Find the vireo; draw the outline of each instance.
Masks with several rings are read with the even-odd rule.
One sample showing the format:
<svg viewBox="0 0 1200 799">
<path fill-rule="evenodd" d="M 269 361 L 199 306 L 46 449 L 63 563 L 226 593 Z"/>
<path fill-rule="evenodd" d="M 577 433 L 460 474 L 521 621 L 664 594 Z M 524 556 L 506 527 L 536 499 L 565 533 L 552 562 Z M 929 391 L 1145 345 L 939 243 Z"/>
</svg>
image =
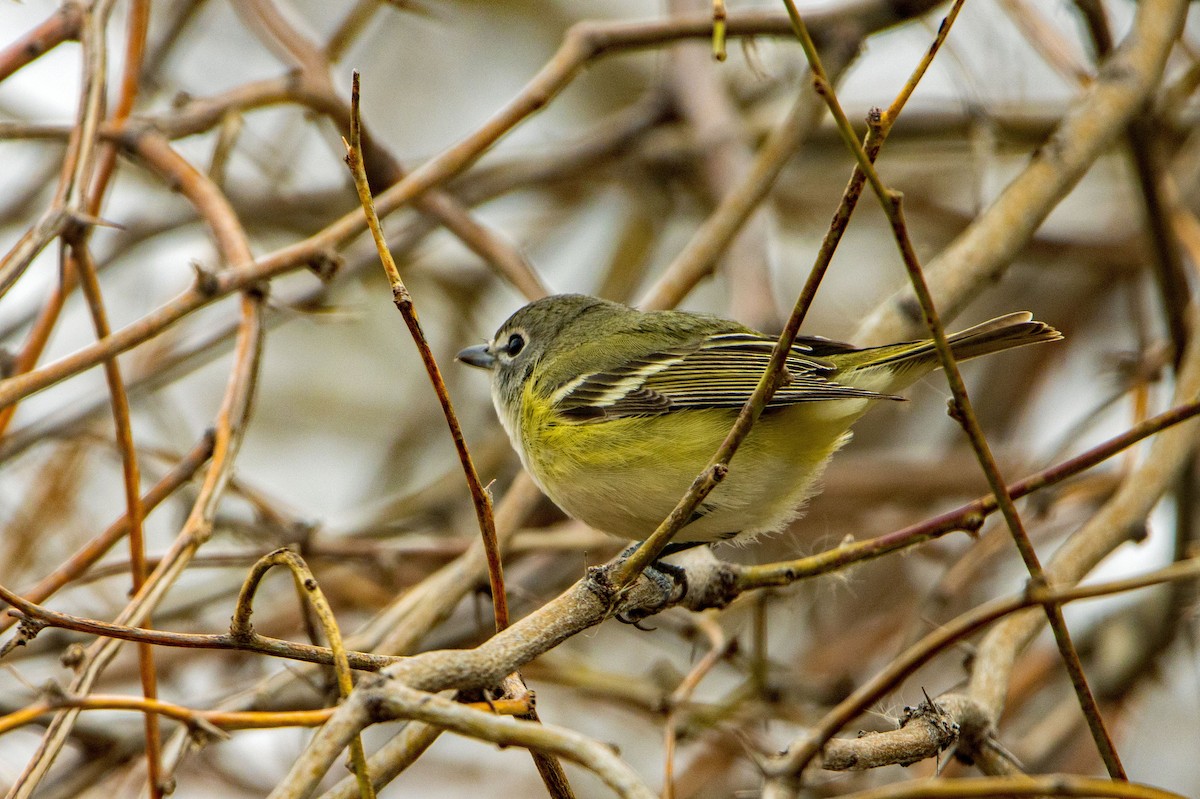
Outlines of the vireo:
<svg viewBox="0 0 1200 799">
<path fill-rule="evenodd" d="M 775 339 L 732 321 L 708 315 L 675 311 L 642 312 L 613 302 L 582 295 L 555 295 L 532 302 L 511 315 L 489 343 L 463 349 L 457 359 L 491 371 L 491 392 L 498 415 L 523 464 L 547 496 L 570 515 L 602 531 L 634 540 L 646 538 L 664 519 L 717 450 L 765 370 Z M 708 496 L 675 539 L 676 543 L 742 539 L 778 529 L 799 513 L 831 455 L 850 438 L 849 428 L 875 401 L 901 399 L 893 394 L 934 369 L 940 363 L 931 339 L 863 349 L 821 338 L 798 338 L 787 360 L 787 378 L 739 448 L 724 481 Z M 1059 332 L 1024 313 L 1007 314 L 949 337 L 957 360 L 1061 338 Z"/>
</svg>

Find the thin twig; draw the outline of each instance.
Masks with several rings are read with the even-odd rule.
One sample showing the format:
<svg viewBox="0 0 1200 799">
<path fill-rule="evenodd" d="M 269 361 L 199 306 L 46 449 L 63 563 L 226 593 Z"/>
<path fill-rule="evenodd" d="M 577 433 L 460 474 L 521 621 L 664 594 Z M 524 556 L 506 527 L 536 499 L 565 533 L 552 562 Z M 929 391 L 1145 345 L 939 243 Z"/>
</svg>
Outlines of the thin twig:
<svg viewBox="0 0 1200 799">
<path fill-rule="evenodd" d="M 942 313 L 951 318 L 1007 268 L 1052 211 L 1142 108 L 1159 80 L 1172 45 L 1179 38 L 1188 5 L 1184 0 L 1156 0 L 1139 4 L 1131 33 L 1117 50 L 1092 86 L 1072 103 L 1054 133 L 1038 147 L 1023 170 L 959 236 L 927 265 L 925 270 Z M 860 325 L 854 340 L 866 344 L 882 344 L 913 337 L 921 328 L 921 316 L 908 287 L 885 299 Z"/>
<path fill-rule="evenodd" d="M 677 714 L 680 707 L 690 699 L 704 677 L 727 655 L 730 642 L 720 625 L 712 616 L 700 615 L 695 619 L 695 625 L 708 639 L 709 649 L 688 673 L 667 699 L 667 713 L 664 722 L 664 753 L 663 757 L 665 765 L 664 784 L 662 799 L 675 799 L 674 773 L 674 757 L 677 739 Z"/>
<path fill-rule="evenodd" d="M 362 160 L 361 142 L 359 135 L 359 78 L 357 70 L 353 78 L 351 122 L 351 139 L 346 145 L 346 161 L 351 170 L 367 222 L 375 241 L 383 267 L 391 285 L 394 302 L 408 327 L 439 401 L 470 491 L 487 557 L 496 629 L 503 630 L 508 626 L 509 618 L 502 566 L 490 494 L 483 486 L 473 463 L 439 368 L 425 337 L 411 297 L 390 254 L 376 215 Z"/>
<path fill-rule="evenodd" d="M 899 783 L 844 795 L 842 799 L 1003 799 L 1007 797 L 1110 797 L 1114 799 L 1184 799 L 1182 795 L 1164 789 L 1142 784 L 1104 780 L 1070 774 L 1049 774 L 1032 776 L 1022 775 L 1010 777 L 982 777 L 951 779 L 932 779 Z"/>
<path fill-rule="evenodd" d="M 359 106 L 359 73 L 354 71 L 351 106 L 350 142 L 346 146 L 347 152 L 346 161 L 351 170 L 363 209 L 392 289 L 393 299 L 405 322 L 416 345 L 443 410 L 472 497 L 488 567 L 488 575 L 493 601 L 495 627 L 497 631 L 504 630 L 510 623 L 502 560 L 490 493 L 482 484 L 468 449 L 441 373 L 423 332 L 410 293 L 404 284 L 385 241 L 373 204 L 362 159 Z M 553 797 L 557 799 L 569 799 L 574 796 L 565 772 L 555 759 L 535 754 L 535 763 Z M 538 722 L 536 711 L 532 707 L 525 716 L 531 721 Z M 512 680 L 523 688 L 519 675 Z"/>
<path fill-rule="evenodd" d="M 138 593 L 146 583 L 147 571 L 143 524 L 145 511 L 140 496 L 140 471 L 130 416 L 130 406 L 117 358 L 105 361 L 104 369 L 110 395 L 118 448 L 121 454 L 132 584 L 132 593 Z M 97 338 L 102 339 L 109 334 L 110 329 L 95 265 L 81 231 L 69 246 L 70 259 L 78 276 L 92 317 Z M 145 726 L 149 789 L 152 799 L 162 797 L 161 760 L 161 737 L 156 713 L 146 713 Z M 144 697 L 148 700 L 157 699 L 157 679 L 152 648 L 141 643 L 138 647 L 139 670 Z M 148 616 L 143 625 L 149 627 L 153 623 Z"/>
<path fill-rule="evenodd" d="M 262 308 L 264 297 L 256 286 L 249 286 L 241 298 L 241 316 L 234 362 L 215 422 L 214 450 L 210 465 L 192 508 L 171 550 L 115 621 L 119 624 L 141 624 L 178 578 L 195 552 L 212 534 L 212 520 L 229 479 L 251 409 L 258 372 L 263 332 Z M 226 199 L 205 177 L 170 148 L 161 137 L 150 135 L 138 140 L 142 153 L 153 167 L 178 186 L 208 224 L 221 254 L 231 263 L 246 263 L 253 257 L 237 217 Z M 30 799 L 68 737 L 80 711 L 73 709 L 57 714 L 44 735 L 37 751 L 13 784 L 10 799 Z M 77 676 L 72 681 L 69 692 L 79 694 L 89 692 L 117 651 L 117 640 L 99 640 L 85 651 Z"/>
<path fill-rule="evenodd" d="M 230 629 L 233 637 L 249 637 L 252 631 L 250 620 L 254 596 L 265 574 L 274 566 L 283 566 L 290 571 L 299 595 L 310 605 L 317 616 L 331 649 L 340 698 L 346 700 L 353 689 L 353 680 L 348 659 L 337 620 L 314 575 L 300 556 L 291 550 L 284 548 L 270 553 L 259 560 L 251 570 L 240 591 Z M 352 770 L 357 780 L 361 799 L 375 799 L 375 790 L 368 770 L 361 736 L 355 735 L 349 743 Z"/>
<path fill-rule="evenodd" d="M 819 93 L 825 98 L 847 145 L 855 156 L 887 215 L 927 327 L 933 338 L 940 362 L 953 396 L 953 414 L 965 431 L 1027 569 L 1036 587 L 1047 585 L 1045 572 L 1027 533 L 974 411 L 919 261 L 907 232 L 901 194 L 886 187 L 854 133 L 820 64 L 819 55 L 803 21 L 792 0 L 784 0 L 797 33 L 815 75 Z M 1125 779 L 1125 772 L 1086 677 L 1060 608 L 1048 603 L 1045 609 L 1065 666 L 1073 684 L 1097 747 L 1111 777 Z"/>
<path fill-rule="evenodd" d="M 0 735 L 34 722 L 40 717 L 62 708 L 75 708 L 83 710 L 124 710 L 161 715 L 181 722 L 198 732 L 256 729 L 274 729 L 288 727 L 317 727 L 329 720 L 336 708 L 287 711 L 254 711 L 244 712 L 198 709 L 154 699 L 130 696 L 91 694 L 77 697 L 61 695 L 41 700 L 22 709 L 0 717 Z M 507 716 L 517 715 L 528 709 L 528 702 L 498 699 L 491 702 L 463 703 L 466 707 Z"/>
<path fill-rule="evenodd" d="M 700 15 L 661 21 L 580 24 L 569 33 L 557 57 L 521 91 L 521 95 L 476 133 L 409 175 L 374 200 L 377 213 L 386 214 L 408 203 L 416 196 L 464 170 L 507 130 L 503 125 L 517 125 L 551 99 L 545 92 L 547 81 L 557 93 L 582 67 L 588 58 L 615 51 L 638 49 L 688 38 L 707 38 L 711 33 L 711 16 Z M 263 281 L 305 267 L 324 258 L 330 250 L 360 234 L 365 226 L 362 213 L 350 212 L 313 236 L 255 260 L 249 258 L 229 263 L 234 267 L 179 295 L 102 341 L 85 347 L 39 370 L 0 381 L 0 409 L 153 338 L 182 318 L 231 293 L 255 287 Z M 892 26 L 937 4 L 932 0 L 906 4 L 903 17 L 895 15 L 890 8 L 880 8 L 863 20 L 853 8 L 821 14 L 816 21 L 829 30 L 837 30 L 850 15 L 870 31 Z M 786 15 L 773 12 L 731 12 L 727 31 L 730 36 L 783 35 L 789 30 Z M 152 131 L 127 129 L 112 132 L 137 154 L 146 156 L 144 139 L 157 137 Z"/>
<path fill-rule="evenodd" d="M 37 621 L 41 624 L 121 641 L 131 641 L 150 645 L 183 648 L 244 651 L 327 666 L 334 665 L 334 656 L 330 648 L 298 643 L 262 636 L 251 629 L 223 634 L 180 633 L 130 626 L 125 624 L 93 620 L 45 608 L 16 594 L 0 584 L 0 599 L 19 611 L 20 616 Z M 376 671 L 397 661 L 397 658 L 347 650 L 346 654 L 351 668 L 367 671 Z"/>
<path fill-rule="evenodd" d="M 86 4 L 80 0 L 72 0 L 63 3 L 44 21 L 0 52 L 0 81 L 5 80 L 14 73 L 64 42 L 78 40 L 81 33 Z"/>
<path fill-rule="evenodd" d="M 1030 583 L 1022 594 L 990 601 L 943 624 L 890 661 L 882 671 L 858 688 L 829 712 L 799 741 L 771 763 L 767 771 L 774 776 L 796 776 L 819 756 L 823 744 L 865 710 L 885 696 L 931 657 L 996 621 L 1024 609 L 1123 593 L 1173 580 L 1192 579 L 1200 572 L 1200 559 L 1191 559 L 1137 577 L 1085 586 L 1054 588 L 1038 587 Z"/>
</svg>

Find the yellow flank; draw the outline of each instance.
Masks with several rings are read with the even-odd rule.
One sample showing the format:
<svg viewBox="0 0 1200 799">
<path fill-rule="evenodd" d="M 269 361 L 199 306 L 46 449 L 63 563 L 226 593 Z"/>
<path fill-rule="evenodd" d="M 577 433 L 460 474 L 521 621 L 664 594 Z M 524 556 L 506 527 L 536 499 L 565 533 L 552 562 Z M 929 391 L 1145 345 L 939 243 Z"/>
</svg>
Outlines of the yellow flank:
<svg viewBox="0 0 1200 799">
<path fill-rule="evenodd" d="M 526 466 L 550 499 L 572 515 L 611 533 L 633 539 L 644 539 L 663 521 L 718 448 L 737 416 L 733 409 L 710 409 L 641 417 L 582 422 L 562 418 L 545 399 L 537 400 L 530 385 L 526 385 L 520 405 L 521 452 Z M 868 408 L 865 400 L 838 400 L 793 405 L 768 411 L 760 418 L 730 464 L 728 476 L 700 505 L 701 516 L 687 526 L 680 540 L 709 541 L 737 536 L 744 541 L 756 534 L 776 530 L 799 513 L 804 500 L 810 496 L 829 456 L 849 438 L 846 428 Z"/>
</svg>

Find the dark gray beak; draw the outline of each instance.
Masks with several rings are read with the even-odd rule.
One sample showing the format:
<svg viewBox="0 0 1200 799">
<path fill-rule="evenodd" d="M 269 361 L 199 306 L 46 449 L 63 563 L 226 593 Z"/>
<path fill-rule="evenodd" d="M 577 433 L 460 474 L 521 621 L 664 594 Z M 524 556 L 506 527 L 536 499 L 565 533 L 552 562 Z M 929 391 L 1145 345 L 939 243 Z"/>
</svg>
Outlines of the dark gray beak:
<svg viewBox="0 0 1200 799">
<path fill-rule="evenodd" d="M 456 360 L 460 361 L 469 365 L 486 369 L 492 369 L 496 363 L 496 359 L 489 349 L 489 345 L 481 344 L 464 349 L 456 355 Z"/>
</svg>

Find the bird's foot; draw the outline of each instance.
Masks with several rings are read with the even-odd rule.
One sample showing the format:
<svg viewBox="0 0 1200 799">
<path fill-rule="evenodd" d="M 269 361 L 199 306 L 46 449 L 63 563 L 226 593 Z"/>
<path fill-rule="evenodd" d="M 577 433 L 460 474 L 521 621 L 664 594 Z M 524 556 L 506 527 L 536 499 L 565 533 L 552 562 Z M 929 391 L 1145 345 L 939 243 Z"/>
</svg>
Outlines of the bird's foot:
<svg viewBox="0 0 1200 799">
<path fill-rule="evenodd" d="M 652 630 L 640 624 L 641 620 L 679 602 L 686 596 L 688 589 L 687 574 L 685 568 L 660 560 L 655 560 L 643 571 L 643 575 L 657 588 L 662 599 L 660 603 L 635 608 L 615 614 L 617 620 L 634 626 L 643 630 Z M 641 544 L 637 543 L 627 547 L 609 565 L 614 566 L 626 560 Z"/>
</svg>

